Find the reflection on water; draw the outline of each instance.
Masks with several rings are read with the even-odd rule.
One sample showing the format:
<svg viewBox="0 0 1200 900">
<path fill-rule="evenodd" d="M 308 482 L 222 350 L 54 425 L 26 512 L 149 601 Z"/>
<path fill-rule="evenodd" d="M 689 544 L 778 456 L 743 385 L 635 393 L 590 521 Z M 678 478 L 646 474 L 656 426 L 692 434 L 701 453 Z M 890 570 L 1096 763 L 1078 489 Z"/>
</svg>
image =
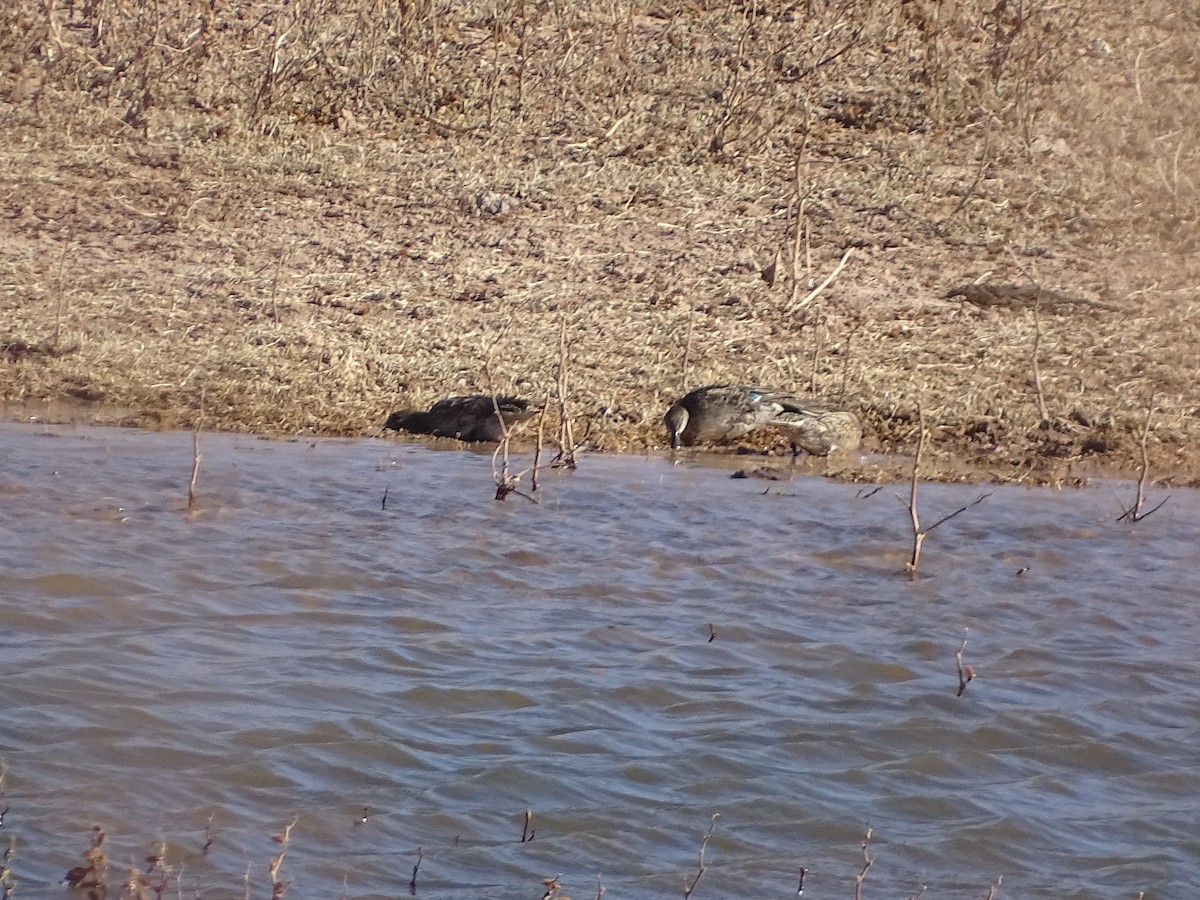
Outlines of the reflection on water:
<svg viewBox="0 0 1200 900">
<path fill-rule="evenodd" d="M 495 502 L 488 456 L 378 440 L 278 442 L 205 434 L 196 512 L 185 509 L 192 436 L 0 424 L 0 756 L 8 763 L 3 830 L 18 839 L 13 871 L 26 897 L 44 895 L 80 857 L 91 824 L 104 823 L 116 872 L 162 839 L 187 896 L 243 896 L 247 869 L 255 897 L 267 895 L 271 835 L 297 819 L 282 873 L 300 896 L 396 897 L 406 891 L 420 847 L 419 897 L 539 897 L 542 877 L 557 875 L 574 897 L 596 896 L 598 874 L 611 897 L 677 896 L 713 814 L 719 813 L 696 898 L 791 896 L 802 865 L 813 897 L 852 897 L 864 828 L 872 824 L 872 896 L 980 897 L 1002 875 L 1004 897 L 1188 897 L 1200 888 L 1200 684 L 1195 567 L 1200 501 L 1186 490 L 1134 530 L 1113 522 L 1130 487 L 1108 483 L 1080 492 L 1004 488 L 928 538 L 919 581 L 897 577 L 907 554 L 908 515 L 891 487 L 860 500 L 858 488 L 809 477 L 773 484 L 661 459 L 586 457 L 577 473 L 546 473 L 542 503 Z M 975 499 L 973 488 L 928 485 L 921 499 L 929 517 Z M 958 698 L 954 655 L 963 637 L 979 678 Z M 521 842 L 525 810 L 532 810 L 533 841 Z M 210 818 L 213 848 L 201 855 Z"/>
</svg>

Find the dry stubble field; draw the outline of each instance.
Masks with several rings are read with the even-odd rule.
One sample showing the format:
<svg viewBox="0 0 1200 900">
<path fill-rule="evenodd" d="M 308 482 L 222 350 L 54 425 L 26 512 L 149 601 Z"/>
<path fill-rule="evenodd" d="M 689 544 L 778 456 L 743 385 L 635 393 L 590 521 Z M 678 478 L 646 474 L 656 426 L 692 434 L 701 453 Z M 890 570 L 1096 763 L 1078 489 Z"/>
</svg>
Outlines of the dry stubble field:
<svg viewBox="0 0 1200 900">
<path fill-rule="evenodd" d="M 1145 424 L 1151 476 L 1175 483 L 1200 483 L 1200 304 L 1196 187 L 1200 176 L 1200 14 L 1186 2 L 756 2 L 337 2 L 78 0 L 72 3 L 13 0 L 0 14 L 0 401 L 11 414 L 285 434 L 372 434 L 391 410 L 491 388 L 540 400 L 554 393 L 564 360 L 568 408 L 591 447 L 616 451 L 662 446 L 661 413 L 688 386 L 736 379 L 815 393 L 862 413 L 870 457 L 818 464 L 843 477 L 892 478 L 916 444 L 918 403 L 931 430 L 930 471 L 944 477 L 1071 483 L 1095 473 L 1137 473 Z M 980 304 L 949 293 L 974 281 L 1025 288 L 1024 303 Z"/>
</svg>

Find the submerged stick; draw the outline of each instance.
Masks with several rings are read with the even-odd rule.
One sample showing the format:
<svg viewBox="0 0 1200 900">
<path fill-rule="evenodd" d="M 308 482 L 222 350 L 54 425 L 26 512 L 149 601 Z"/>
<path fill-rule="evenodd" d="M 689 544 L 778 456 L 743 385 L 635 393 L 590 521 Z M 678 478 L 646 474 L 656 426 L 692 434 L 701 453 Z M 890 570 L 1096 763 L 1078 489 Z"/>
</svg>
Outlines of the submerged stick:
<svg viewBox="0 0 1200 900">
<path fill-rule="evenodd" d="M 684 881 L 684 900 L 689 900 L 703 874 L 707 871 L 708 865 L 704 858 L 707 845 L 712 836 L 719 813 L 713 813 L 710 825 L 702 840 L 698 855 L 698 869 L 689 886 L 686 877 Z"/>
<path fill-rule="evenodd" d="M 863 857 L 863 866 L 861 871 L 855 878 L 855 900 L 861 900 L 862 894 L 862 885 L 865 879 L 866 875 L 874 860 L 869 853 L 869 842 L 873 834 L 873 830 L 872 826 L 868 825 L 861 844 Z"/>
<path fill-rule="evenodd" d="M 193 434 L 193 463 L 191 471 L 188 490 L 188 508 L 191 509 L 195 506 L 195 491 L 201 459 L 199 430 L 197 429 Z"/>
<path fill-rule="evenodd" d="M 1153 410 L 1153 402 L 1154 396 L 1152 392 L 1147 404 L 1147 410 L 1141 440 L 1141 456 L 1142 460 L 1139 473 L 1136 497 L 1133 505 L 1126 509 L 1116 521 L 1127 521 L 1131 523 L 1137 523 L 1160 509 L 1170 499 L 1169 495 L 1153 508 L 1145 513 L 1141 512 L 1145 503 L 1145 485 L 1147 480 L 1149 465 L 1147 444 Z"/>
<path fill-rule="evenodd" d="M 188 509 L 192 509 L 195 505 L 195 490 L 201 458 L 200 447 L 200 432 L 203 420 L 204 410 L 204 390 L 201 389 L 200 407 L 193 433 L 193 462 L 188 491 Z"/>
<path fill-rule="evenodd" d="M 920 466 L 927 439 L 927 432 L 922 405 L 918 402 L 917 406 L 920 435 L 911 473 L 910 496 L 908 505 L 913 533 L 913 542 L 910 560 L 905 566 L 910 578 L 915 578 L 920 560 L 921 550 L 925 537 L 939 526 L 961 514 L 971 507 L 980 503 L 992 494 L 989 492 L 982 494 L 973 501 L 948 514 L 926 528 L 921 526 L 917 500 Z"/>
<path fill-rule="evenodd" d="M 961 697 L 965 691 L 968 684 L 975 678 L 976 674 L 973 668 L 968 664 L 964 664 L 963 656 L 967 640 L 964 638 L 960 647 L 955 655 L 957 666 L 959 683 L 956 696 Z"/>
<path fill-rule="evenodd" d="M 417 860 L 412 870 L 412 874 L 409 885 L 410 894 L 415 895 L 416 893 L 416 884 L 418 871 L 423 858 L 423 849 L 418 846 L 418 851 Z"/>
</svg>

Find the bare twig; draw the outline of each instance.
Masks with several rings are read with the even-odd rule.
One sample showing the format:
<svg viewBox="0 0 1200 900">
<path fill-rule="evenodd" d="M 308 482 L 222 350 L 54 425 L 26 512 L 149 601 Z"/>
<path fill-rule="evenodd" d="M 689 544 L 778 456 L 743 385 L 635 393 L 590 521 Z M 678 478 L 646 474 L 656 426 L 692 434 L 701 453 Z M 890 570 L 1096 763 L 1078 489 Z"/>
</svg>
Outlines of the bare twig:
<svg viewBox="0 0 1200 900">
<path fill-rule="evenodd" d="M 413 867 L 409 886 L 410 894 L 415 895 L 416 891 L 417 876 L 423 857 L 423 849 L 418 846 L 418 853 L 416 862 Z"/>
<path fill-rule="evenodd" d="M 202 855 L 207 855 L 214 842 L 214 834 L 212 830 L 212 825 L 215 813 L 209 816 L 205 826 L 205 841 L 202 847 Z"/>
<path fill-rule="evenodd" d="M 542 450 L 543 452 L 545 422 L 549 405 L 549 397 L 547 396 L 539 416 L 537 434 L 531 477 L 531 492 L 536 492 L 539 488 L 539 478 Z"/>
<path fill-rule="evenodd" d="M 707 845 L 712 836 L 719 813 L 713 813 L 709 827 L 703 838 L 698 855 L 698 869 L 689 886 L 687 879 L 684 880 L 684 900 L 689 900 L 699 881 L 708 868 L 704 858 Z"/>
<path fill-rule="evenodd" d="M 991 886 L 985 900 L 994 900 L 1002 883 L 1002 876 L 999 876 L 994 885 Z M 1141 900 L 1141 894 L 1139 894 L 1139 900 Z"/>
<path fill-rule="evenodd" d="M 1032 363 L 1035 393 L 1035 399 L 1041 422 L 1045 423 L 1049 422 L 1049 415 L 1046 407 L 1040 365 L 1040 350 L 1042 335 L 1039 312 L 1042 292 L 1039 285 L 1038 294 L 1032 310 L 1035 328 L 1035 335 L 1032 356 Z"/>
<path fill-rule="evenodd" d="M 1040 351 L 1042 336 L 1040 321 L 1040 307 L 1044 292 L 1040 281 L 1033 270 L 1022 263 L 1010 243 L 1007 249 L 1015 264 L 1034 287 L 1036 291 L 1033 313 L 1035 335 L 1032 353 L 1032 364 L 1036 406 L 1042 423 L 1049 422 L 1049 417 L 1045 402 L 1040 366 Z"/>
<path fill-rule="evenodd" d="M 910 560 L 905 566 L 910 578 L 915 578 L 918 570 L 922 545 L 926 536 L 936 528 L 989 497 L 991 492 L 982 494 L 970 503 L 944 516 L 928 527 L 921 527 L 917 498 L 920 475 L 920 467 L 928 436 L 922 405 L 917 403 L 919 435 L 918 445 L 913 464 L 910 486 L 910 496 L 908 506 L 912 525 L 913 543 Z"/>
<path fill-rule="evenodd" d="M 1132 524 L 1139 522 L 1160 509 L 1170 498 L 1170 494 L 1153 508 L 1146 512 L 1142 512 L 1145 502 L 1145 487 L 1148 475 L 1149 464 L 1148 455 L 1148 438 L 1153 410 L 1153 392 L 1147 402 L 1146 416 L 1140 443 L 1142 460 L 1139 473 L 1135 502 L 1121 514 L 1116 521 L 1127 521 Z"/>
<path fill-rule="evenodd" d="M 280 880 L 279 872 L 286 853 L 287 846 L 290 840 L 290 833 L 299 820 L 294 820 L 286 826 L 283 832 L 272 836 L 272 840 L 281 845 L 280 853 L 272 859 L 267 871 L 273 885 L 272 900 L 280 900 L 288 888 L 288 883 Z"/>
<path fill-rule="evenodd" d="M 855 900 L 861 900 L 862 896 L 862 885 L 865 879 L 866 875 L 874 860 L 869 853 L 869 842 L 873 834 L 873 830 L 872 826 L 868 825 L 861 844 L 863 857 L 863 866 L 860 872 L 855 878 Z"/>
<path fill-rule="evenodd" d="M 188 508 L 192 509 L 195 505 L 195 491 L 201 459 L 200 446 L 200 432 L 203 419 L 203 411 L 204 403 L 202 390 L 200 412 L 197 418 L 193 434 L 193 464 L 190 477 L 188 491 Z"/>
<path fill-rule="evenodd" d="M 568 380 L 570 353 L 570 347 L 567 337 L 565 313 L 560 319 L 559 338 L 559 355 L 556 387 L 559 415 L 559 453 L 555 463 L 569 469 L 576 469 L 576 453 L 578 446 L 575 441 L 573 421 L 567 410 Z"/>
<path fill-rule="evenodd" d="M 785 307 L 785 311 L 789 311 L 794 307 L 802 309 L 808 306 L 837 277 L 846 265 L 853 252 L 853 248 L 847 248 L 840 261 L 824 280 L 798 303 L 789 302 Z"/>
<path fill-rule="evenodd" d="M 925 535 L 921 528 L 917 500 L 920 467 L 927 437 L 923 408 L 918 402 L 919 438 L 911 474 L 909 508 L 913 534 L 913 544 L 908 569 L 910 576 L 915 577 L 919 564 L 921 548 Z"/>
<path fill-rule="evenodd" d="M 536 832 L 531 826 L 533 814 L 531 809 L 527 809 L 524 815 L 524 822 L 521 841 L 523 843 L 533 840 Z"/>
<path fill-rule="evenodd" d="M 54 337 L 54 346 L 56 350 L 61 348 L 61 329 L 66 310 L 65 281 L 65 262 L 75 238 L 75 226 L 78 210 L 78 199 L 73 201 L 69 216 L 69 226 L 60 257 L 57 276 L 57 298 Z"/>
<path fill-rule="evenodd" d="M 807 128 L 795 164 L 795 199 L 797 211 L 794 226 L 791 266 L 792 272 L 792 288 L 788 308 L 798 302 L 801 285 L 801 248 L 803 240 L 807 233 L 807 223 L 805 212 L 808 192 L 805 188 L 808 178 L 808 167 L 805 161 L 809 134 Z"/>
<path fill-rule="evenodd" d="M 964 638 L 960 647 L 955 655 L 957 665 L 959 685 L 956 696 L 961 697 L 965 691 L 968 684 L 975 678 L 976 674 L 972 666 L 968 664 L 964 664 L 963 655 L 968 641 Z"/>
<path fill-rule="evenodd" d="M 688 316 L 686 334 L 682 364 L 682 378 L 681 391 L 685 393 L 689 390 L 690 366 L 690 361 L 693 331 L 695 316 L 695 309 L 693 304 L 689 303 L 688 308 Z"/>
<path fill-rule="evenodd" d="M 278 252 L 271 285 L 270 300 L 272 312 L 272 316 L 277 326 L 280 321 L 279 312 L 277 302 L 277 293 L 280 271 L 287 255 L 287 247 L 281 246 Z"/>
<path fill-rule="evenodd" d="M 803 896 L 804 891 L 804 883 L 808 868 L 802 867 L 799 870 L 799 878 L 797 892 L 797 897 Z"/>
<path fill-rule="evenodd" d="M 823 341 L 828 329 L 816 329 L 809 383 L 809 394 L 817 394 L 817 374 L 819 366 L 820 353 L 823 348 Z"/>
</svg>

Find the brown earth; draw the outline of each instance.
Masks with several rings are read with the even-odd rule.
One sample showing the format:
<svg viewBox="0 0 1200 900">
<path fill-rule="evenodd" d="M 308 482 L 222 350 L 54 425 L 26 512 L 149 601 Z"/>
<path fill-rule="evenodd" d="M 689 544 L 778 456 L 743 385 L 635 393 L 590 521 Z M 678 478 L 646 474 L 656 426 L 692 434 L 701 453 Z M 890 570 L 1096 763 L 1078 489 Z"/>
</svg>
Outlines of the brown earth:
<svg viewBox="0 0 1200 900">
<path fill-rule="evenodd" d="M 1144 442 L 1151 474 L 1164 482 L 1200 484 L 1200 325 L 1197 194 L 1200 177 L 1200 15 L 1187 3 L 830 2 L 556 3 L 317 2 L 289 8 L 258 2 L 90 0 L 53 6 L 17 0 L 0 13 L 0 400 L 12 414 L 286 434 L 371 435 L 391 410 L 491 388 L 540 400 L 555 394 L 564 360 L 567 408 L 590 448 L 633 451 L 664 445 L 661 415 L 674 397 L 697 384 L 739 380 L 816 393 L 863 415 L 868 457 L 816 466 L 844 477 L 875 479 L 899 475 L 916 444 L 918 403 L 931 432 L 929 472 L 940 477 L 1071 483 L 1095 473 L 1137 474 Z"/>
</svg>

